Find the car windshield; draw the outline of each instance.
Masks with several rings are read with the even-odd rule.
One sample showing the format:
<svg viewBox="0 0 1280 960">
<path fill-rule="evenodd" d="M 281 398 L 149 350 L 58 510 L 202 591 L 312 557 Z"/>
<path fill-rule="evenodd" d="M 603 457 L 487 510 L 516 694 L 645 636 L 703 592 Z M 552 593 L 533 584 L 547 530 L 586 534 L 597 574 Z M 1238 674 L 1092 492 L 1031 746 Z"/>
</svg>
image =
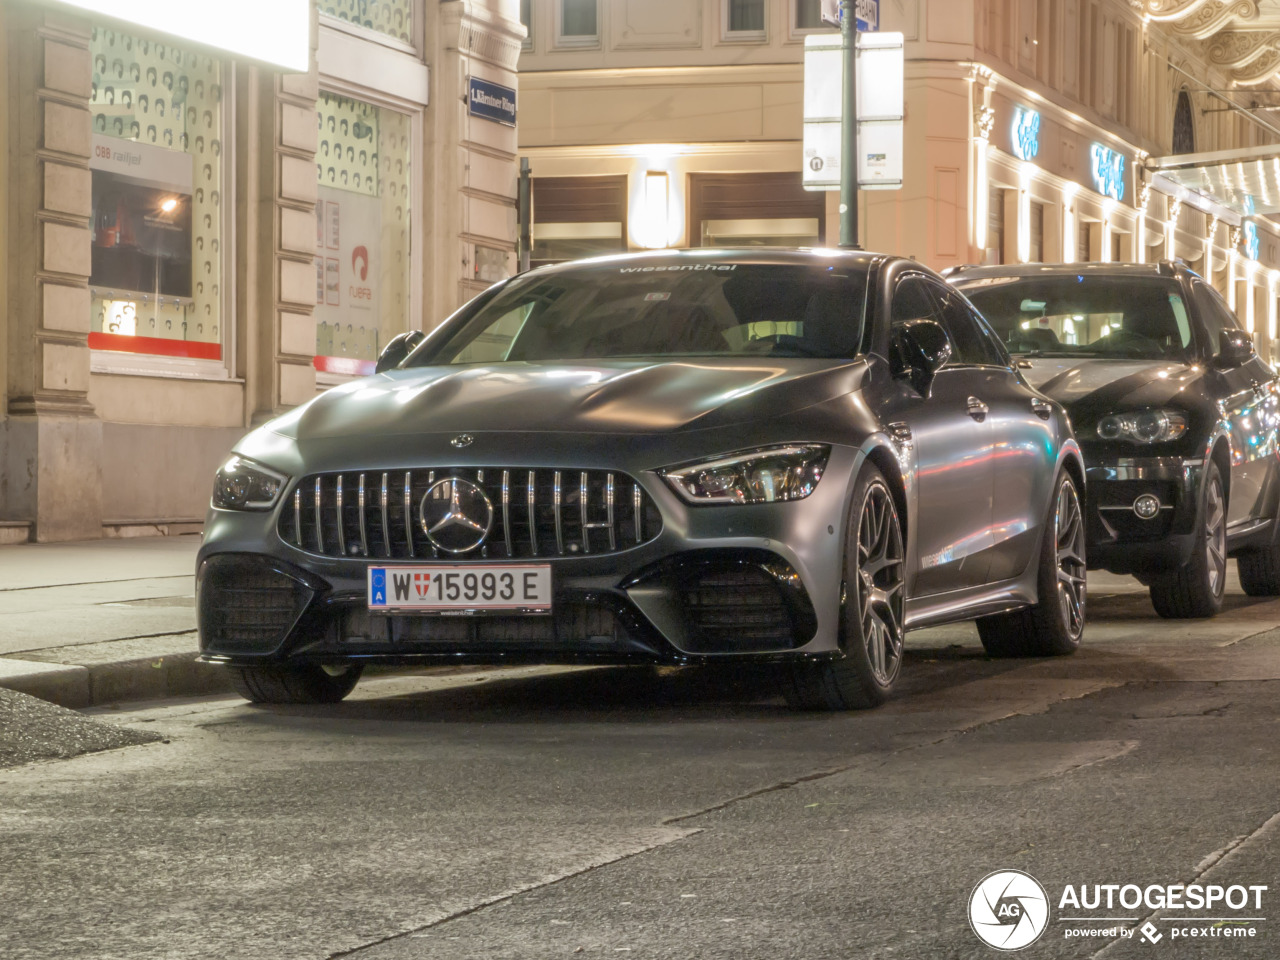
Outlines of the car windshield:
<svg viewBox="0 0 1280 960">
<path fill-rule="evenodd" d="M 849 358 L 858 354 L 866 296 L 865 264 L 809 265 L 727 263 L 708 260 L 681 263 L 603 262 L 516 279 L 455 326 L 429 338 L 404 365 L 569 361 L 584 359 L 716 356 L 761 356 Z"/>
<path fill-rule="evenodd" d="M 1186 359 L 1192 340 L 1190 321 L 1179 284 L 1172 279 L 1157 277 L 1117 277 L 1072 275 L 1055 276 L 978 278 L 956 283 L 996 330 L 1011 354 L 1019 356 L 1069 357 L 1074 356 L 1137 359 Z"/>
</svg>

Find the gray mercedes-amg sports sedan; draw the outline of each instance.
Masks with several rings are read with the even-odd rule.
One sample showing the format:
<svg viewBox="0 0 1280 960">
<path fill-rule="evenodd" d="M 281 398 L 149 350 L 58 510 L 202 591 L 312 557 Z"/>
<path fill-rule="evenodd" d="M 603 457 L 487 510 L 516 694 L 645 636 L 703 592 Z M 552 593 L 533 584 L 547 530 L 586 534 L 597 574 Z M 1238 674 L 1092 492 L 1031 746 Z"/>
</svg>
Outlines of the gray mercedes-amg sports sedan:
<svg viewBox="0 0 1280 960">
<path fill-rule="evenodd" d="M 756 249 L 620 255 L 541 268 L 493 286 L 428 335 L 406 334 L 387 345 L 375 375 L 338 387 L 246 435 L 217 473 L 197 574 L 201 657 L 230 667 L 242 695 L 260 703 L 338 701 L 354 687 L 365 664 L 767 662 L 792 706 L 833 710 L 876 705 L 890 693 L 902 665 L 905 631 L 974 617 L 992 655 L 1063 655 L 1077 649 L 1085 619 L 1085 535 L 1081 510 L 1083 463 L 1062 407 L 1030 387 L 982 318 L 959 292 L 913 260 L 860 252 Z"/>
</svg>

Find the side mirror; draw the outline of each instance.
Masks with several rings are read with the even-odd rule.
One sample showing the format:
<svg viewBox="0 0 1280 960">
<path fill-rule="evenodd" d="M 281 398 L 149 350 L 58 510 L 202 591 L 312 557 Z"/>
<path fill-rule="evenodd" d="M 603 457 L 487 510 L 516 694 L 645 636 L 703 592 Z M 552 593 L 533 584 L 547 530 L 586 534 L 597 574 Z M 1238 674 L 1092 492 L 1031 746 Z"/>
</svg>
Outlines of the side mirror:
<svg viewBox="0 0 1280 960">
<path fill-rule="evenodd" d="M 952 356 L 953 348 L 946 330 L 936 320 L 921 318 L 894 324 L 891 335 L 891 357 L 894 375 L 908 378 L 915 389 L 923 396 L 927 396 L 933 379 L 937 372 Z"/>
<path fill-rule="evenodd" d="M 400 334 L 390 340 L 380 353 L 375 366 L 375 372 L 380 373 L 397 367 L 425 338 L 425 333 L 416 330 Z"/>
<path fill-rule="evenodd" d="M 1252 358 L 1255 354 L 1254 344 L 1251 337 L 1247 332 L 1236 329 L 1223 329 L 1220 334 L 1220 349 L 1218 354 L 1215 358 L 1215 365 L 1223 369 L 1228 369 L 1240 366 Z"/>
</svg>

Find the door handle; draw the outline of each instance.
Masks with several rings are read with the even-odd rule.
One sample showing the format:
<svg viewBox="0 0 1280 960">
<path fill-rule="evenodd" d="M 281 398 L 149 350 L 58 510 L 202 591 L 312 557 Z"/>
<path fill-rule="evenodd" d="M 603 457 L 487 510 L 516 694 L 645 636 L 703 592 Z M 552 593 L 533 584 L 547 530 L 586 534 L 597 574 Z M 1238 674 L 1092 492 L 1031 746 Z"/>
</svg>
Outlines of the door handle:
<svg viewBox="0 0 1280 960">
<path fill-rule="evenodd" d="M 1030 401 L 1033 412 L 1043 420 L 1049 420 L 1052 414 L 1052 407 L 1051 403 L 1041 398 L 1034 398 Z"/>
<path fill-rule="evenodd" d="M 967 414 L 980 422 L 985 418 L 989 411 L 989 406 L 976 397 L 970 396 L 967 401 Z"/>
</svg>

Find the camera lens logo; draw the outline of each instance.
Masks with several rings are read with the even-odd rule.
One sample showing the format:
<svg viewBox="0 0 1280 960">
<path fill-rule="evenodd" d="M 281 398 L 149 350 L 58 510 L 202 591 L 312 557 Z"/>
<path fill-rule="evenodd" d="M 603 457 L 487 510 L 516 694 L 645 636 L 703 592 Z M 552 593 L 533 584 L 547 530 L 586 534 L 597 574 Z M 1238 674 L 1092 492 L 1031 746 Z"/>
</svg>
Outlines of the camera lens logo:
<svg viewBox="0 0 1280 960">
<path fill-rule="evenodd" d="M 1028 874 L 1015 870 L 1003 870 L 991 873 L 976 885 L 969 900 L 968 911 L 971 928 L 984 943 L 999 950 L 1012 951 L 1023 949 L 1036 941 L 1048 926 L 1049 906 L 1046 892 L 1039 882 Z"/>
</svg>

